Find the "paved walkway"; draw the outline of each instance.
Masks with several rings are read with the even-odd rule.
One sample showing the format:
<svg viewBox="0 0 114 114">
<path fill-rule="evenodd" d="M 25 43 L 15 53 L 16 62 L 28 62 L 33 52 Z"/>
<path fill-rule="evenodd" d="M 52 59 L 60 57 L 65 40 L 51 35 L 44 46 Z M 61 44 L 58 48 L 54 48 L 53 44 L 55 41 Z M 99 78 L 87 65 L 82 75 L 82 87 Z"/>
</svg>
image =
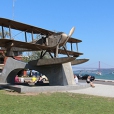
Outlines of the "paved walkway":
<svg viewBox="0 0 114 114">
<path fill-rule="evenodd" d="M 82 89 L 76 90 L 69 90 L 68 92 L 78 93 L 85 94 L 93 95 L 98 96 L 111 97 L 113 97 L 114 99 L 114 85 L 107 85 L 99 84 L 95 84 L 95 88 L 90 87 Z"/>
</svg>

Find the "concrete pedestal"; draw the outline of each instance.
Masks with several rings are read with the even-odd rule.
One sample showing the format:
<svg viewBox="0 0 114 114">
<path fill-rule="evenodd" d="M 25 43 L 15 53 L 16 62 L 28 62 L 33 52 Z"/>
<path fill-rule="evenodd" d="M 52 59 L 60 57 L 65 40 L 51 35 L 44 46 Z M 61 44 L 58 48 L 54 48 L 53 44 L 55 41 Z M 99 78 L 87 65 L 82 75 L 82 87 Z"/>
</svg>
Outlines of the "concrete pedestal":
<svg viewBox="0 0 114 114">
<path fill-rule="evenodd" d="M 61 86 L 69 85 L 73 85 L 75 84 L 74 80 L 73 73 L 70 61 L 69 63 L 60 64 L 56 65 L 45 66 L 35 67 L 37 66 L 32 66 L 23 62 L 19 61 L 9 57 L 6 61 L 6 63 L 2 72 L 2 75 L 0 77 L 0 83 L 13 83 L 14 81 L 14 79 L 16 75 L 20 70 L 25 69 L 32 69 L 42 73 L 42 74 L 46 75 L 49 80 L 50 85 L 63 85 Z"/>
<path fill-rule="evenodd" d="M 39 68 L 39 72 L 41 72 L 41 73 L 46 75 L 48 78 L 51 86 L 52 85 L 64 85 L 62 86 L 67 85 L 71 85 L 75 84 L 74 79 L 73 73 L 70 61 L 69 63 L 60 64 L 56 65 L 47 66 L 43 66 Z"/>
</svg>

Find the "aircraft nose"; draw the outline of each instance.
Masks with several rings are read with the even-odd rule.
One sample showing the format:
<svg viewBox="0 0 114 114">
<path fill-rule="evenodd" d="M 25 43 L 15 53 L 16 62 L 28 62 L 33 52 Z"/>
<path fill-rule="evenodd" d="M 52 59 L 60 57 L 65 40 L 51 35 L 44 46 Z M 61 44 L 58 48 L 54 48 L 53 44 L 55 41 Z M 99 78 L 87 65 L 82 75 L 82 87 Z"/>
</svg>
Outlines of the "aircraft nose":
<svg viewBox="0 0 114 114">
<path fill-rule="evenodd" d="M 62 40 L 66 40 L 68 36 L 67 34 L 63 33 L 62 34 Z"/>
<path fill-rule="evenodd" d="M 67 38 L 69 36 L 67 34 L 63 33 L 62 36 L 62 38 Z"/>
</svg>

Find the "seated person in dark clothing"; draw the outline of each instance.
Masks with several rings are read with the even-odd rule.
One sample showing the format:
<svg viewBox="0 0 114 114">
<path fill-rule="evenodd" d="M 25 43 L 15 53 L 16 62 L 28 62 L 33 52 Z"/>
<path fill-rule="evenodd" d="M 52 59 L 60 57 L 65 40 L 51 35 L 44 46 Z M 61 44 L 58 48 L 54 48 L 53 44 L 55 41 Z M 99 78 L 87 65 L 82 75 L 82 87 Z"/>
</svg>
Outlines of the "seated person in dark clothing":
<svg viewBox="0 0 114 114">
<path fill-rule="evenodd" d="M 93 76 L 88 76 L 86 81 L 88 84 L 89 82 L 91 87 L 95 87 L 93 83 L 93 82 L 95 79 L 95 77 Z"/>
<path fill-rule="evenodd" d="M 43 83 L 42 76 L 39 76 L 38 81 L 37 79 L 37 83 Z"/>
<path fill-rule="evenodd" d="M 95 77 L 93 76 L 91 76 L 90 81 L 94 81 L 95 79 Z"/>
</svg>

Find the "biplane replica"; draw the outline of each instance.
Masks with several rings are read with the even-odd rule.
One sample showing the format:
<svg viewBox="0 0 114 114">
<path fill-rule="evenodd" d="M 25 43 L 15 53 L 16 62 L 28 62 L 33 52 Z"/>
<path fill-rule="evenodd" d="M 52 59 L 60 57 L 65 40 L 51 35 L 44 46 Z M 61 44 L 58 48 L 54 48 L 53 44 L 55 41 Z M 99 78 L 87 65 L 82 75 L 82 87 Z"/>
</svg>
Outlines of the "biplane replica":
<svg viewBox="0 0 114 114">
<path fill-rule="evenodd" d="M 26 24 L 18 22 L 17 22 L 13 20 L 2 18 L 0 18 L 0 23 L 2 36 L 0 40 L 0 46 L 2 51 L 3 49 L 6 53 L 5 54 L 6 57 L 12 57 L 17 56 L 17 52 L 21 52 L 36 51 L 40 51 L 40 58 L 37 60 L 30 61 L 29 64 L 38 66 L 45 65 L 58 64 L 62 63 L 71 62 L 72 65 L 80 64 L 85 62 L 89 60 L 90 59 L 75 59 L 81 55 L 83 55 L 83 53 L 78 52 L 78 43 L 82 42 L 81 40 L 77 39 L 71 37 L 75 29 L 75 27 L 73 27 L 70 31 L 68 35 L 63 32 L 56 32 L 33 26 Z M 15 40 L 12 36 L 12 30 L 16 30 L 20 31 L 24 33 L 24 37 L 23 41 Z M 50 57 L 48 60 L 42 59 L 45 55 L 47 53 L 49 53 Z M 7 28 L 9 33 L 9 38 L 6 38 L 5 35 L 5 28 Z M 34 38 L 34 34 L 40 34 L 41 38 L 40 39 L 36 39 Z M 71 44 L 71 48 L 69 51 L 66 46 L 67 42 Z M 27 36 L 28 33 L 31 34 L 31 41 L 28 41 Z M 58 57 L 59 54 L 66 55 L 68 56 L 66 57 Z M 76 48 L 77 48 L 74 52 L 73 49 L 73 44 L 76 44 Z"/>
</svg>

